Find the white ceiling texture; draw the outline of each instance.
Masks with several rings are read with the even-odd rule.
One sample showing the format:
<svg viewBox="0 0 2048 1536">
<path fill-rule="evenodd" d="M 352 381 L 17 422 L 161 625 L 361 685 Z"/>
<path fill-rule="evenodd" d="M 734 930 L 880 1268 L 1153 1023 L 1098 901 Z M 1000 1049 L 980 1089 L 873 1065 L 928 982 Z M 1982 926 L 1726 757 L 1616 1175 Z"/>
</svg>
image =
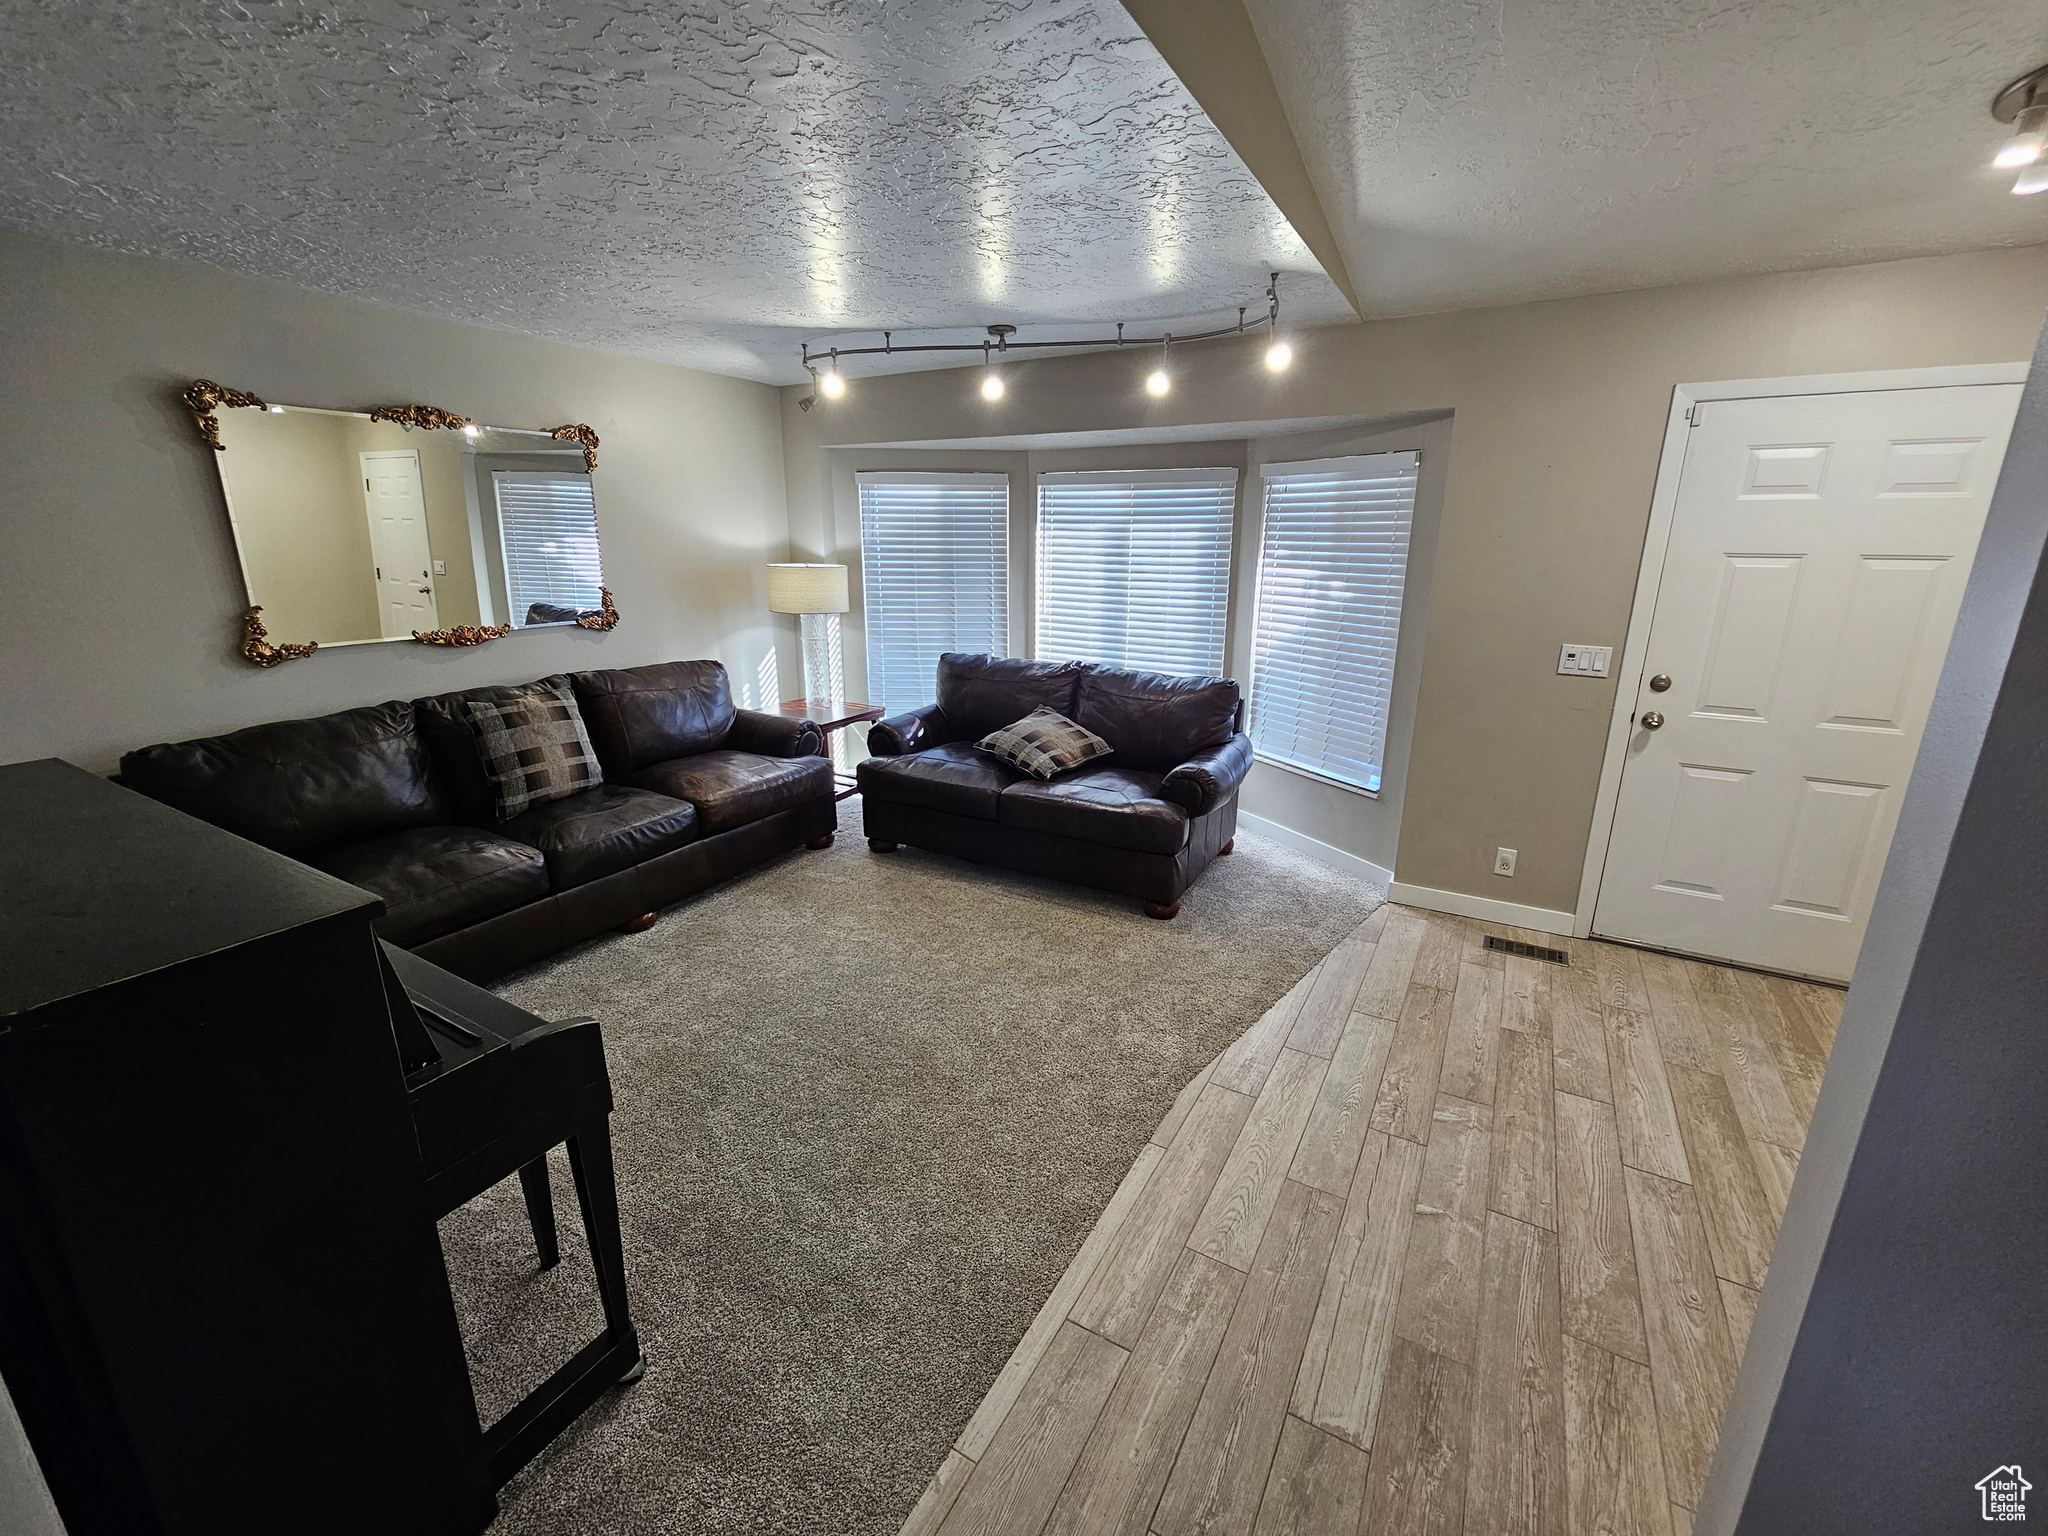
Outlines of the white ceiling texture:
<svg viewBox="0 0 2048 1536">
<path fill-rule="evenodd" d="M 1748 272 L 1834 265 L 2048 240 L 2048 195 L 2011 196 L 2012 175 L 1988 164 L 2007 132 L 1989 114 L 1990 99 L 2005 82 L 2048 61 L 2048 14 L 2037 0 L 1245 0 L 1248 12 L 1347 269 L 1367 314 L 1398 314 L 1657 285 Z"/>
<path fill-rule="evenodd" d="M 0 0 L 0 222 L 124 252 L 177 259 L 760 380 L 799 382 L 798 345 L 862 329 L 968 328 L 950 339 L 978 338 L 985 324 L 1054 321 L 1128 321 L 1186 331 L 1261 312 L 1267 271 L 1281 269 L 1289 313 L 1308 322 L 1352 313 L 1288 224 L 1130 18 L 1111 0 L 589 0 L 458 0 L 445 6 L 357 0 L 328 5 Z"/>
</svg>

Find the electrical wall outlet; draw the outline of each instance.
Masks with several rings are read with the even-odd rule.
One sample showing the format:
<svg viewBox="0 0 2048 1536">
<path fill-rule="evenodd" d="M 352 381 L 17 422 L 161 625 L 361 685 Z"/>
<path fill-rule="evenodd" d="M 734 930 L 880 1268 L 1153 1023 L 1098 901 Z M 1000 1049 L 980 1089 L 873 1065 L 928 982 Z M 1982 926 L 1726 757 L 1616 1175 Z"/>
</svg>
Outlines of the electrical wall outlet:
<svg viewBox="0 0 2048 1536">
<path fill-rule="evenodd" d="M 1493 870 L 1496 875 L 1510 877 L 1514 876 L 1518 854 L 1516 849 L 1497 847 Z"/>
<path fill-rule="evenodd" d="M 1566 644 L 1562 646 L 1557 670 L 1559 675 L 1598 677 L 1604 678 L 1609 675 L 1612 647 L 1580 644 Z"/>
</svg>

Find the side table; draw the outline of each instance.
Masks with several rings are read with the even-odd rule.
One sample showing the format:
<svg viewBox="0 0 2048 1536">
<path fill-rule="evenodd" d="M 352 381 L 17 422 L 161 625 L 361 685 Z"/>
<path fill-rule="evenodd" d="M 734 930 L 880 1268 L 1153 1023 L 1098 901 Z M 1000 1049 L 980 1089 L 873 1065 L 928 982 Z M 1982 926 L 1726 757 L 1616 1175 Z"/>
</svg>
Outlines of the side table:
<svg viewBox="0 0 2048 1536">
<path fill-rule="evenodd" d="M 846 700 L 813 700 L 800 698 L 781 702 L 778 711 L 783 717 L 811 720 L 829 738 L 833 732 L 855 723 L 879 721 L 886 713 L 884 706 Z M 834 753 L 835 799 L 844 799 L 857 792 L 857 782 L 853 775 L 840 770 L 843 754 Z"/>
</svg>

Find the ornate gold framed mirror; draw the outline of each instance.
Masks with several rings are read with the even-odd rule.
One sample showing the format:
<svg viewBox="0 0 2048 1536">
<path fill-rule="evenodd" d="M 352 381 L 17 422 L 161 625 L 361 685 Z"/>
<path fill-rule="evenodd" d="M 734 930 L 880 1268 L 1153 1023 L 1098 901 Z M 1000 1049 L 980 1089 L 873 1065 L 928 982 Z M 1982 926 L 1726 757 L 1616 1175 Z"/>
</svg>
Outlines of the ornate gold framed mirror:
<svg viewBox="0 0 2048 1536">
<path fill-rule="evenodd" d="M 520 630 L 571 625 L 607 631 L 619 621 L 602 569 L 594 481 L 599 438 L 586 424 L 530 429 L 485 425 L 434 406 L 406 404 L 358 412 L 278 404 L 202 379 L 182 392 L 201 437 L 214 452 L 247 595 L 241 654 L 267 668 L 326 647 L 405 641 L 441 646 L 475 646 Z M 292 640 L 272 643 L 271 630 Z"/>
</svg>

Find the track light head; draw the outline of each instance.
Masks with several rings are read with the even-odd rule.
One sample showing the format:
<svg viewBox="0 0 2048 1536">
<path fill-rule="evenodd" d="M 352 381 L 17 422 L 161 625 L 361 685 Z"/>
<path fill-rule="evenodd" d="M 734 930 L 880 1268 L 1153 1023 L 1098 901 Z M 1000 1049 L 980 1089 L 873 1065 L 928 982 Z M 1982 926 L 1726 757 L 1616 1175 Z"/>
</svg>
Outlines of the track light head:
<svg viewBox="0 0 2048 1536">
<path fill-rule="evenodd" d="M 820 391 L 826 398 L 835 400 L 841 398 L 845 391 L 845 382 L 835 367 L 820 373 L 818 382 Z"/>
<path fill-rule="evenodd" d="M 2015 117 L 2013 134 L 1999 150 L 1993 161 L 1995 168 L 2015 169 L 2034 164 L 2048 154 L 2048 105 L 2023 107 Z"/>
<path fill-rule="evenodd" d="M 1162 397 L 1168 394 L 1172 386 L 1171 376 L 1161 367 L 1154 370 L 1146 379 L 1145 386 L 1149 394 L 1155 397 Z"/>
<path fill-rule="evenodd" d="M 993 402 L 1001 399 L 1005 392 L 1005 385 L 999 374 L 991 368 L 985 375 L 980 387 L 980 392 L 984 400 Z"/>
<path fill-rule="evenodd" d="M 1271 372 L 1278 373 L 1287 369 L 1291 363 L 1293 356 L 1290 344 L 1282 340 L 1275 340 L 1267 349 L 1264 356 L 1265 367 Z"/>
</svg>

